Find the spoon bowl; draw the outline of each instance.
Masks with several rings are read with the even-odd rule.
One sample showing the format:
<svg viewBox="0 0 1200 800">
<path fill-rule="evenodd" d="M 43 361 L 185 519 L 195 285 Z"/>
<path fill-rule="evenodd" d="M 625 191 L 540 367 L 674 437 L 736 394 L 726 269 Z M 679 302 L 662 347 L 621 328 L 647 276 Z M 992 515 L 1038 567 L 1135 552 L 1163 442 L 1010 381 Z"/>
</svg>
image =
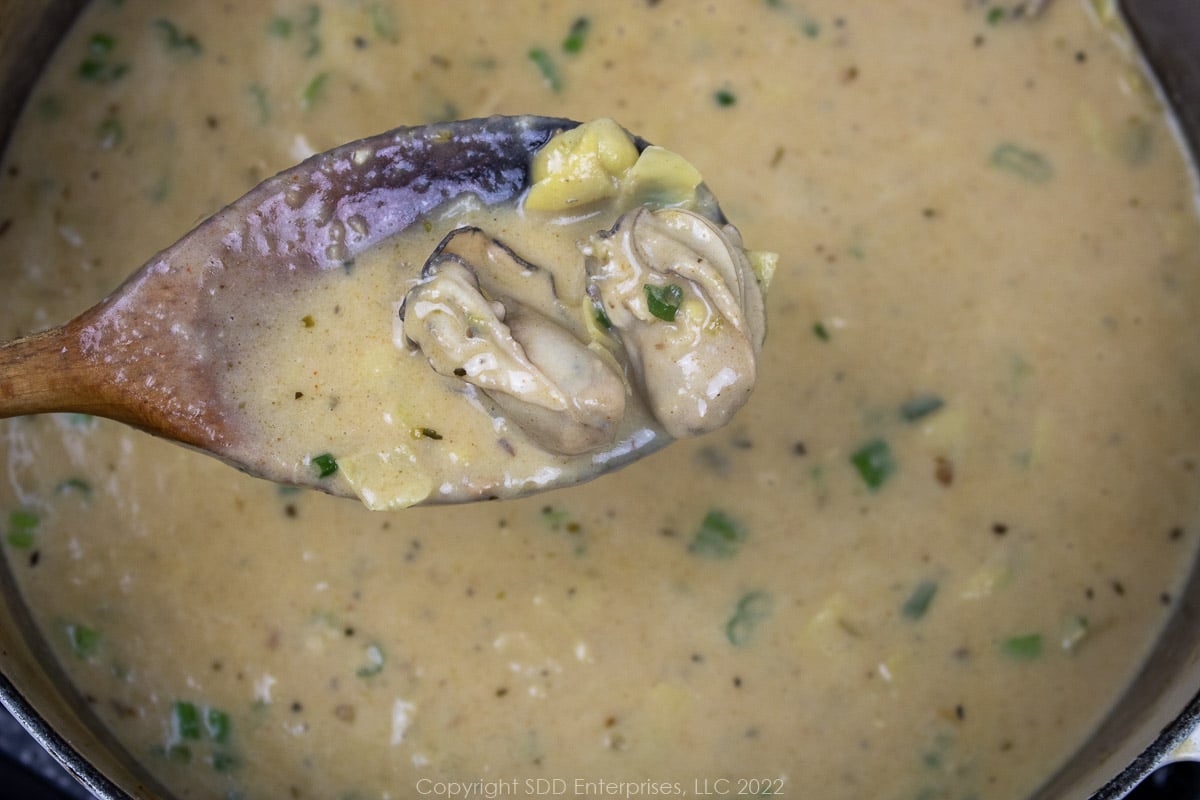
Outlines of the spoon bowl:
<svg viewBox="0 0 1200 800">
<path fill-rule="evenodd" d="M 334 494 L 350 495 L 346 485 L 322 480 L 318 473 L 282 472 L 262 458 L 262 444 L 237 424 L 238 410 L 220 389 L 220 343 L 231 326 L 255 324 L 255 320 L 232 314 L 233 302 L 253 295 L 253 304 L 267 313 L 273 298 L 325 271 L 348 269 L 360 254 L 454 199 L 471 195 L 486 205 L 511 202 L 528 187 L 530 157 L 556 133 L 578 126 L 576 121 L 536 116 L 477 119 L 397 129 L 323 152 L 265 181 L 206 220 L 148 262 L 105 299 L 66 324 L 0 346 L 0 417 L 53 412 L 84 413 L 112 419 L 206 452 L 254 475 L 291 484 L 309 485 Z M 620 452 L 609 453 L 604 468 L 614 468 L 666 444 L 667 436 L 648 431 Z M 552 478 L 536 489 L 558 486 Z M 576 481 L 564 473 L 562 483 Z"/>
</svg>

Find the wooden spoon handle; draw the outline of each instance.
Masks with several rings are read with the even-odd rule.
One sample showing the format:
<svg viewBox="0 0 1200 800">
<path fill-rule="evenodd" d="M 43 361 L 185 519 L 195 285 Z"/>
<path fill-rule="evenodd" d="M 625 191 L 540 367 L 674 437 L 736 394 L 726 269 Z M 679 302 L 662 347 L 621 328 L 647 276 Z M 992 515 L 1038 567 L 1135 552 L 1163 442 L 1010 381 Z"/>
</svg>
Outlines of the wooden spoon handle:
<svg viewBox="0 0 1200 800">
<path fill-rule="evenodd" d="M 96 395 L 94 372 L 79 355 L 76 336 L 70 324 L 0 344 L 0 417 L 63 411 L 98 413 L 99 399 Z"/>
</svg>

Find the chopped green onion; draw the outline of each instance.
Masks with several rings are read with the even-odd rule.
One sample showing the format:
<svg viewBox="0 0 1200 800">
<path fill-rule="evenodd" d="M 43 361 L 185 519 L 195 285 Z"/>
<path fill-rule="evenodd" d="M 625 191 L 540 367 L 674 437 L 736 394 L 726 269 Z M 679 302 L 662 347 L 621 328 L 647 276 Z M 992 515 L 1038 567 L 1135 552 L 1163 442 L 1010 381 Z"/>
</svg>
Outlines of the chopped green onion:
<svg viewBox="0 0 1200 800">
<path fill-rule="evenodd" d="M 731 89 L 721 89 L 714 92 L 713 97 L 716 104 L 721 107 L 730 107 L 736 104 L 737 100 L 736 94 Z"/>
<path fill-rule="evenodd" d="M 904 617 L 914 621 L 923 617 L 928 610 L 938 590 L 937 582 L 927 580 L 918 584 L 903 605 L 901 610 Z"/>
<path fill-rule="evenodd" d="M 13 548 L 26 549 L 32 547 L 35 541 L 35 530 L 39 523 L 39 518 L 36 513 L 28 510 L 15 510 L 9 514 L 9 531 L 7 535 L 7 541 Z"/>
<path fill-rule="evenodd" d="M 325 87 L 330 77 L 330 72 L 322 72 L 313 77 L 301 92 L 301 105 L 306 110 L 312 108 L 323 96 Z"/>
<path fill-rule="evenodd" d="M 929 394 L 916 396 L 902 404 L 900 408 L 901 417 L 906 421 L 915 421 L 935 412 L 944 406 L 944 400 L 936 395 Z"/>
<path fill-rule="evenodd" d="M 813 325 L 812 330 L 815 336 L 822 341 L 829 341 L 831 337 L 829 332 L 823 323 L 818 321 Z"/>
<path fill-rule="evenodd" d="M 215 771 L 220 772 L 227 772 L 237 767 L 239 763 L 238 759 L 233 754 L 222 751 L 217 751 L 212 754 L 212 765 Z"/>
<path fill-rule="evenodd" d="M 77 492 L 85 496 L 90 496 L 92 492 L 92 487 L 88 482 L 80 478 L 73 477 L 65 479 L 59 483 L 55 490 L 55 494 L 64 494 L 70 492 Z"/>
<path fill-rule="evenodd" d="M 6 538 L 10 546 L 19 549 L 28 549 L 32 547 L 35 540 L 32 531 L 19 530 L 9 531 L 9 533 Z"/>
<path fill-rule="evenodd" d="M 548 88 L 555 92 L 561 91 L 562 87 L 561 79 L 556 65 L 549 53 L 544 49 L 535 47 L 530 49 L 527 54 L 529 59 L 534 63 Z"/>
<path fill-rule="evenodd" d="M 311 463 L 316 467 L 318 474 L 318 478 L 326 478 L 335 474 L 338 470 L 338 465 L 333 455 L 329 453 L 325 453 L 311 458 Z"/>
<path fill-rule="evenodd" d="M 378 674 L 382 671 L 385 660 L 385 655 L 381 647 L 378 643 L 373 642 L 368 644 L 365 650 L 367 658 L 367 663 L 357 669 L 356 675 L 363 678 L 373 676 Z"/>
<path fill-rule="evenodd" d="M 593 304 L 594 312 L 594 317 L 598 325 L 605 330 L 610 330 L 614 327 L 602 304 L 598 302 Z"/>
<path fill-rule="evenodd" d="M 75 656 L 80 659 L 89 659 L 96 655 L 102 642 L 102 636 L 98 631 L 86 625 L 74 623 L 69 623 L 64 626 L 68 641 Z"/>
<path fill-rule="evenodd" d="M 1053 168 L 1049 161 L 1038 152 L 1009 143 L 1002 143 L 993 150 L 990 160 L 993 166 L 1002 169 L 1033 183 L 1043 183 L 1049 181 L 1053 176 Z"/>
<path fill-rule="evenodd" d="M 713 509 L 706 514 L 689 547 L 689 552 L 710 558 L 725 559 L 734 557 L 747 536 L 747 531 L 741 524 L 719 509 Z"/>
<path fill-rule="evenodd" d="M 742 596 L 736 605 L 734 613 L 726 623 L 725 632 L 727 640 L 732 644 L 739 647 L 747 643 L 761 621 L 771 614 L 773 602 L 769 593 L 762 591 L 752 591 Z"/>
<path fill-rule="evenodd" d="M 587 17 L 579 17 L 573 22 L 567 35 L 562 44 L 562 48 L 565 52 L 573 54 L 578 53 L 582 50 L 584 44 L 587 36 L 591 28 L 591 20 Z"/>
<path fill-rule="evenodd" d="M 399 28 L 391 9 L 377 2 L 371 5 L 370 14 L 373 30 L 378 38 L 395 43 L 399 37 Z"/>
<path fill-rule="evenodd" d="M 990 25 L 995 25 L 1003 21 L 1006 16 L 1006 12 L 1004 8 L 1000 6 L 993 6 L 987 10 L 986 22 Z"/>
<path fill-rule="evenodd" d="M 678 310 L 681 304 L 683 296 L 683 291 L 681 287 L 675 284 L 669 284 L 665 286 L 660 286 L 652 284 L 643 284 L 649 312 L 654 316 L 668 322 L 674 322 Z"/>
<path fill-rule="evenodd" d="M 265 124 L 270 120 L 271 112 L 267 90 L 262 86 L 258 84 L 253 84 L 248 87 L 248 92 L 253 100 L 258 112 L 258 117 L 260 124 Z"/>
<path fill-rule="evenodd" d="M 1008 638 L 1001 642 L 1001 649 L 1004 654 L 1016 660 L 1032 660 L 1042 655 L 1043 645 L 1041 634 L 1035 633 Z"/>
<path fill-rule="evenodd" d="M 280 38 L 289 38 L 292 32 L 293 24 L 291 20 L 282 16 L 275 16 L 268 22 L 267 31 L 270 35 Z"/>
<path fill-rule="evenodd" d="M 850 460 L 869 489 L 876 490 L 894 473 L 896 465 L 887 442 L 881 439 L 876 439 L 865 444 L 852 454 Z"/>
<path fill-rule="evenodd" d="M 163 35 L 165 44 L 169 49 L 190 56 L 198 56 L 203 49 L 201 44 L 194 34 L 181 32 L 177 26 L 168 19 L 161 18 L 154 20 L 154 25 Z"/>
<path fill-rule="evenodd" d="M 185 701 L 176 701 L 172 707 L 171 728 L 174 740 L 197 740 L 201 738 L 202 728 L 199 711 L 193 703 Z"/>
<path fill-rule="evenodd" d="M 99 56 L 103 56 L 112 52 L 115 47 L 116 41 L 114 37 L 110 34 L 101 32 L 97 32 L 90 37 L 88 41 L 88 51 L 94 55 Z"/>
<path fill-rule="evenodd" d="M 102 149 L 108 150 L 120 144 L 124 137 L 124 129 L 120 121 L 113 117 L 108 117 L 101 122 L 97 128 L 96 136 Z"/>
<path fill-rule="evenodd" d="M 227 743 L 230 737 L 231 729 L 231 719 L 228 713 L 214 708 L 206 708 L 204 716 L 204 726 L 209 738 L 220 744 Z"/>
</svg>

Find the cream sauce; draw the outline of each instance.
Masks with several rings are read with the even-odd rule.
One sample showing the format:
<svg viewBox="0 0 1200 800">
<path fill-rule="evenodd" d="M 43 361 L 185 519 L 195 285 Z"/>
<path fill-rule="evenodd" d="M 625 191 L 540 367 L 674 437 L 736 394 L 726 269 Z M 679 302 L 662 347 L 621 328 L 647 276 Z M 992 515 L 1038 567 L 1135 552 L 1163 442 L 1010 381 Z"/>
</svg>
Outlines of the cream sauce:
<svg viewBox="0 0 1200 800">
<path fill-rule="evenodd" d="M 1130 65 L 1121 38 L 1079 3 L 1055 2 L 1036 18 L 1012 19 L 1005 4 L 508 2 L 502 15 L 477 3 L 125 3 L 94 3 L 37 89 L 3 161 L 0 225 L 8 336 L 68 319 L 191 225 L 258 181 L 312 152 L 400 124 L 501 112 L 611 118 L 692 160 L 747 239 L 782 253 L 769 301 L 772 329 L 754 396 L 730 425 L 582 487 L 522 501 L 377 514 L 320 493 L 289 493 L 118 425 L 63 416 L 5 422 L 4 553 L 24 596 L 88 706 L 179 797 L 465 797 L 442 780 L 516 796 L 562 787 L 565 797 L 613 794 L 575 781 L 627 781 L 634 792 L 696 796 L 725 779 L 765 779 L 786 797 L 1013 798 L 1026 796 L 1077 748 L 1135 672 L 1172 606 L 1197 544 L 1200 348 L 1200 233 L 1188 169 L 1154 99 Z"/>
</svg>

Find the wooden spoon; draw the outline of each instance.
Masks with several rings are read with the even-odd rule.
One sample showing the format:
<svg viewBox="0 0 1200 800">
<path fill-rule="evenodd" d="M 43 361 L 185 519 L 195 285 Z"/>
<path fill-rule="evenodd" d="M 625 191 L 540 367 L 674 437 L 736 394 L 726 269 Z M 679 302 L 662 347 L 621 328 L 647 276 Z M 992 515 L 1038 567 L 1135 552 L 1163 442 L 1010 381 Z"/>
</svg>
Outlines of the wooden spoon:
<svg viewBox="0 0 1200 800">
<path fill-rule="evenodd" d="M 236 272 L 252 271 L 266 309 L 272 297 L 308 273 L 346 266 L 369 247 L 401 231 L 427 213 L 457 196 L 474 194 L 487 204 L 513 201 L 527 186 L 530 157 L 555 133 L 579 124 L 565 119 L 523 116 L 472 120 L 401 129 L 351 143 L 316 156 L 260 184 L 151 259 L 105 300 L 62 326 L 0 345 L 0 417 L 53 412 L 78 412 L 109 418 L 206 452 L 260 477 L 294 483 L 296 475 L 276 475 L 260 457 L 260 447 L 232 423 L 236 412 L 219 392 L 216 377 L 226 366 L 212 356 L 227 324 L 225 281 Z M 333 488 L 314 477 L 300 482 L 345 495 L 345 486 Z M 647 443 L 646 453 L 658 448 L 659 441 Z"/>
</svg>

